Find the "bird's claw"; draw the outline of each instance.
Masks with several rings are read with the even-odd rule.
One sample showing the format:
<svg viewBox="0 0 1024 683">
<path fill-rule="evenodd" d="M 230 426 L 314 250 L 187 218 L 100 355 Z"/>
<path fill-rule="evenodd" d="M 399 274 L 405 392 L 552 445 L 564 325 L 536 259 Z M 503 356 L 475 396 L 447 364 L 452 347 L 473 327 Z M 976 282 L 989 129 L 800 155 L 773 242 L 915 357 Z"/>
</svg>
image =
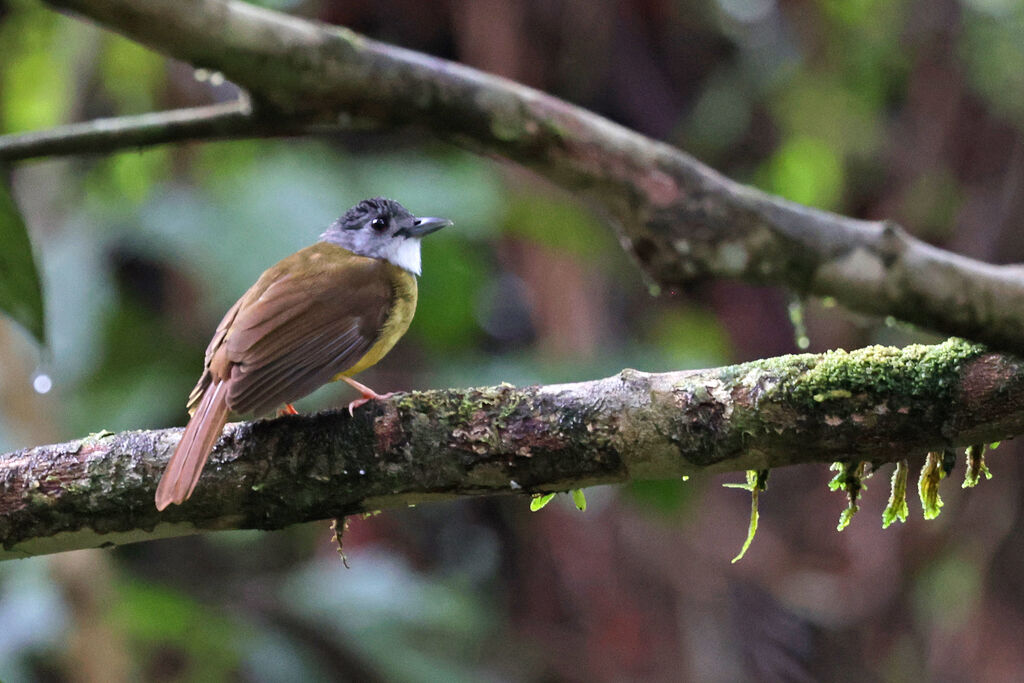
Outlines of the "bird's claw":
<svg viewBox="0 0 1024 683">
<path fill-rule="evenodd" d="M 358 408 L 372 400 L 385 399 L 389 398 L 395 395 L 395 392 L 389 392 L 385 394 L 379 394 L 373 393 L 373 395 L 365 395 L 348 403 L 348 410 L 350 416 L 354 416 L 354 410 Z"/>
</svg>

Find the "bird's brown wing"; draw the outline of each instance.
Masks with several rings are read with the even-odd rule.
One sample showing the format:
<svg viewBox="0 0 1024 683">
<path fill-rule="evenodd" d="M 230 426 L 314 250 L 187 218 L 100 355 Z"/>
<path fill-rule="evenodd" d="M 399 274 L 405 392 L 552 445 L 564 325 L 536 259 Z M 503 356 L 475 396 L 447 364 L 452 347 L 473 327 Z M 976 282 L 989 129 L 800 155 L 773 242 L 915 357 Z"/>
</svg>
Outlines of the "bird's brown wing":
<svg viewBox="0 0 1024 683">
<path fill-rule="evenodd" d="M 190 415 L 194 414 L 207 389 L 214 380 L 210 367 L 213 356 L 219 350 L 230 327 L 234 320 L 241 305 L 246 297 L 244 296 L 229 309 L 220 322 L 205 352 L 204 371 L 189 396 L 187 406 Z M 218 378 L 226 380 L 226 376 Z"/>
<path fill-rule="evenodd" d="M 227 380 L 227 403 L 234 412 L 261 414 L 306 395 L 356 363 L 372 346 L 387 318 L 393 294 L 389 270 L 384 262 L 354 255 L 334 245 L 318 243 L 289 257 L 267 272 L 239 302 L 237 311 L 217 349 L 211 355 L 209 367 L 213 377 L 224 376 Z"/>
<path fill-rule="evenodd" d="M 224 316 L 207 350 L 204 371 L 191 396 L 188 405 L 193 415 L 159 483 L 155 498 L 158 511 L 187 499 L 195 487 L 205 463 L 231 411 L 238 413 L 265 413 L 282 404 L 301 398 L 356 363 L 373 345 L 389 314 L 393 289 L 388 268 L 380 261 L 359 257 L 339 247 L 322 242 L 295 253 L 269 269 Z"/>
</svg>

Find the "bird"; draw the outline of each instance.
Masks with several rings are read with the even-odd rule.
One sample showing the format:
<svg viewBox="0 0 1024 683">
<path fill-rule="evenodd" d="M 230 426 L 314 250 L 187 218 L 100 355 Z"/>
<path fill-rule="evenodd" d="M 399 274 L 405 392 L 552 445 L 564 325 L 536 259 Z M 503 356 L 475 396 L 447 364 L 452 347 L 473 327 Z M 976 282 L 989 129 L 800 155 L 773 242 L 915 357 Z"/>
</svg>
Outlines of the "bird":
<svg viewBox="0 0 1024 683">
<path fill-rule="evenodd" d="M 189 421 L 156 489 L 155 500 L 157 510 L 186 501 L 193 493 L 204 466 L 230 415 L 266 414 L 284 405 L 284 412 L 296 412 L 290 404 L 330 381 L 344 380 L 360 392 L 361 397 L 349 403 L 349 412 L 370 400 L 386 398 L 350 377 L 378 362 L 406 332 L 417 308 L 417 277 L 421 272 L 421 238 L 453 224 L 448 218 L 416 217 L 395 200 L 376 197 L 360 201 L 332 223 L 314 244 L 287 257 L 265 271 L 223 317 L 206 350 L 203 372 L 188 399 Z"/>
</svg>

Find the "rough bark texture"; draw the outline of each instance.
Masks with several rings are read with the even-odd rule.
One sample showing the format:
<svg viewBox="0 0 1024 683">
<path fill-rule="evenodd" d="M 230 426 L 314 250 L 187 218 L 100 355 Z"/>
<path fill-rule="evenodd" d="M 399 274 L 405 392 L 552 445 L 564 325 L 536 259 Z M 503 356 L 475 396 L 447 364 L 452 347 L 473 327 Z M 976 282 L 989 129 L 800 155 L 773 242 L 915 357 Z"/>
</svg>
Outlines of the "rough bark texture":
<svg viewBox="0 0 1024 683">
<path fill-rule="evenodd" d="M 235 424 L 227 428 L 191 501 L 158 514 L 152 502 L 156 482 L 181 433 L 176 429 L 95 435 L 70 443 L 33 448 L 0 456 L 0 559 L 78 548 L 104 546 L 215 529 L 277 529 L 294 523 L 459 496 L 555 491 L 607 483 L 841 460 L 886 463 L 914 453 L 1005 439 L 1024 430 L 1024 364 L 956 339 L 937 346 L 871 347 L 857 351 L 783 357 L 716 369 L 658 374 L 628 370 L 607 379 L 566 385 L 415 392 L 368 405 L 350 418 L 345 410 Z"/>
<path fill-rule="evenodd" d="M 801 294 L 832 297 L 851 310 L 898 318 L 942 332 L 986 342 L 995 348 L 1024 353 L 1024 268 L 986 264 L 930 247 L 892 223 L 860 221 L 800 206 L 735 183 L 681 152 L 533 89 L 459 65 L 367 39 L 353 32 L 226 0 L 48 0 L 51 5 L 76 11 L 157 50 L 199 66 L 218 70 L 249 91 L 257 105 L 251 119 L 220 121 L 205 137 L 287 134 L 315 125 L 395 127 L 415 124 L 464 147 L 517 162 L 590 200 L 614 221 L 622 243 L 653 280 L 666 288 L 701 277 L 728 277 L 755 283 L 783 285 Z M 89 149 L 113 149 L 189 138 L 188 127 L 136 118 L 136 135 L 99 135 L 94 129 L 66 135 L 67 154 L 83 149 L 76 135 L 90 136 Z M 57 153 L 53 134 L 42 136 L 35 146 L 23 137 L 0 139 L 0 161 Z M 199 125 L 194 137 L 205 138 Z"/>
</svg>

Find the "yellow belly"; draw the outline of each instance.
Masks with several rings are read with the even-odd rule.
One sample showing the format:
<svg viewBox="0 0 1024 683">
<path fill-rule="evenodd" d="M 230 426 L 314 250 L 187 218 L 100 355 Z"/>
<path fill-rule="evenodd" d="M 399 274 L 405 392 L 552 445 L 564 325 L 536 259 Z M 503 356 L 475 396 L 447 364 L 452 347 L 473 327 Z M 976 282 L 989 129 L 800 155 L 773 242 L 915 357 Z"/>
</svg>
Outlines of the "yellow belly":
<svg viewBox="0 0 1024 683">
<path fill-rule="evenodd" d="M 375 364 L 387 354 L 408 329 L 415 312 L 418 292 L 416 278 L 410 272 L 389 264 L 392 270 L 391 277 L 394 295 L 392 309 L 375 342 L 363 357 L 348 369 L 334 376 L 331 381 L 336 381 L 344 377 L 350 377 Z"/>
</svg>

